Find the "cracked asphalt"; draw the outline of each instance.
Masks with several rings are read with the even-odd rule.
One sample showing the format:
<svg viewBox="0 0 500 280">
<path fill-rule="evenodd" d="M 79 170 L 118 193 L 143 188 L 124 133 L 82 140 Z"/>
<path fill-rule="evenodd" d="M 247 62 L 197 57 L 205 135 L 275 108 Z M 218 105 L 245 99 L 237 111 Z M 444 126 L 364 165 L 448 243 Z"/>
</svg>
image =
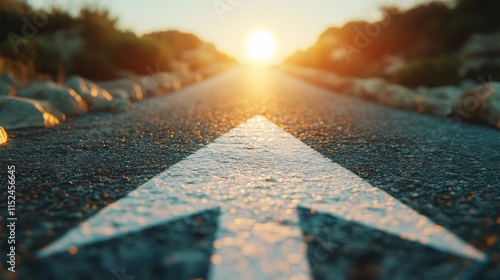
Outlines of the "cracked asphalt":
<svg viewBox="0 0 500 280">
<path fill-rule="evenodd" d="M 34 252 L 62 235 L 68 230 L 166 169 L 253 116 L 262 115 L 325 156 L 398 199 L 488 254 L 492 263 L 484 267 L 452 256 L 445 257 L 416 248 L 422 254 L 412 254 L 411 247 L 389 237 L 349 238 L 357 234 L 340 234 L 335 237 L 336 244 L 343 243 L 342 250 L 330 251 L 312 275 L 317 279 L 368 279 L 400 279 L 412 274 L 408 279 L 497 279 L 500 275 L 500 183 L 500 130 L 479 125 L 452 123 L 443 119 L 389 108 L 365 101 L 342 96 L 328 90 L 308 84 L 271 69 L 239 68 L 163 97 L 152 98 L 134 104 L 131 111 L 123 113 L 94 113 L 48 129 L 26 129 L 10 131 L 10 143 L 0 148 L 0 171 L 7 175 L 7 166 L 16 165 L 17 205 L 16 214 L 18 219 L 16 230 L 18 279 L 58 279 L 68 277 L 57 268 L 79 266 L 63 257 L 53 260 L 51 269 L 34 259 Z M 147 258 L 143 250 L 137 259 L 127 258 L 128 271 L 143 278 L 172 279 L 204 278 L 209 264 L 210 242 L 192 243 L 189 238 L 213 239 L 213 229 L 201 233 L 179 222 L 169 227 L 169 231 L 181 233 L 163 243 L 165 260 L 180 260 L 168 269 L 150 274 L 140 274 L 140 261 Z M 307 222 L 317 219 L 323 220 L 322 230 L 316 232 L 314 237 L 306 240 L 310 247 L 324 233 L 341 231 L 331 217 L 308 217 L 306 212 L 301 218 L 304 234 L 309 237 Z M 1 277 L 12 278 L 6 271 L 6 199 L 1 199 Z M 350 226 L 362 236 L 370 236 L 376 232 L 340 223 L 342 230 Z M 110 270 L 82 278 L 105 279 L 114 277 Z M 203 220 L 213 228 L 214 214 Z M 193 255 L 197 260 L 196 269 L 189 265 Z M 187 266 L 192 273 L 175 274 L 171 271 L 185 271 Z M 429 255 L 435 255 L 436 262 L 425 261 Z M 6 186 L 6 176 L 0 175 L 1 184 Z M 1 188 L 1 196 L 7 198 L 6 188 Z M 89 249 L 89 255 L 95 254 L 95 246 Z M 398 265 L 404 257 L 404 267 Z"/>
</svg>

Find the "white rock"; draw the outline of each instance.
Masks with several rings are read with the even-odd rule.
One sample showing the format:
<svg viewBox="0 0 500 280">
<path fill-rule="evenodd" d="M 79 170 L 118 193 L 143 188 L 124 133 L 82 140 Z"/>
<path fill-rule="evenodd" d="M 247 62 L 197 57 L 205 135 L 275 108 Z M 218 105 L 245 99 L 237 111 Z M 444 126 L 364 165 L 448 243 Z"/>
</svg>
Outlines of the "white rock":
<svg viewBox="0 0 500 280">
<path fill-rule="evenodd" d="M 177 90 L 181 88 L 182 84 L 178 77 L 174 73 L 170 73 L 164 72 L 166 73 L 157 73 L 150 75 L 141 77 L 137 79 L 137 82 L 141 87 L 145 89 L 145 96 L 161 96 L 173 90 Z"/>
<path fill-rule="evenodd" d="M 101 88 L 91 81 L 78 76 L 71 76 L 66 82 L 67 86 L 74 89 L 87 103 L 90 111 L 120 111 L 127 110 L 129 106 L 129 102 L 125 98 L 121 97 L 114 100 L 113 96 L 106 90 Z"/>
<path fill-rule="evenodd" d="M 353 97 L 361 98 L 361 97 L 363 93 L 363 87 L 361 79 L 353 78 L 348 78 L 340 77 L 337 81 L 335 86 L 330 88 L 334 89 L 336 92 L 350 96 L 355 96 Z"/>
<path fill-rule="evenodd" d="M 450 100 L 432 97 L 427 96 L 423 95 L 417 95 L 415 98 L 415 110 L 420 113 L 432 115 L 437 116 L 447 116 L 452 110 L 453 106 L 453 102 Z"/>
<path fill-rule="evenodd" d="M 401 109 L 405 109 L 414 110 L 415 108 L 415 102 L 416 92 L 406 87 L 399 85 L 394 84 L 392 85 L 388 85 L 382 93 L 382 94 L 378 95 L 378 101 L 382 104 L 392 107 Z"/>
<path fill-rule="evenodd" d="M 40 100 L 44 100 L 52 104 L 55 108 L 68 116 L 73 116 L 87 113 L 88 111 L 87 104 L 75 90 L 52 82 L 45 82 L 41 83 L 31 83 L 28 88 L 19 92 L 17 96 Z"/>
<path fill-rule="evenodd" d="M 407 63 L 403 58 L 396 56 L 385 56 L 383 59 L 383 64 L 384 62 L 383 69 L 383 73 L 388 76 L 390 76 L 404 68 L 407 64 Z"/>
<path fill-rule="evenodd" d="M 325 81 L 328 79 L 336 78 L 338 76 L 333 73 L 319 70 L 311 69 L 306 69 L 306 71 L 299 75 L 303 75 L 303 78 L 316 84 L 323 85 L 324 85 Z"/>
<path fill-rule="evenodd" d="M 16 89 L 13 85 L 5 83 L 1 83 L 0 81 L 0 96 L 15 96 L 16 94 Z"/>
<path fill-rule="evenodd" d="M 158 82 L 150 75 L 146 75 L 148 76 L 144 76 L 136 78 L 135 81 L 136 82 L 144 89 L 144 93 L 145 97 L 148 97 L 157 96 Z"/>
<path fill-rule="evenodd" d="M 111 111 L 114 112 L 124 112 L 129 110 L 131 106 L 130 100 L 129 100 L 128 96 L 121 96 L 121 97 L 117 95 L 118 96 L 114 97 L 111 107 Z"/>
<path fill-rule="evenodd" d="M 178 79 L 181 81 L 182 85 L 187 85 L 195 83 L 203 80 L 203 76 L 202 74 L 198 74 L 193 72 L 188 72 L 190 73 L 177 75 Z"/>
<path fill-rule="evenodd" d="M 172 66 L 173 72 L 180 73 L 188 73 L 190 70 L 190 65 L 187 63 L 183 61 L 179 60 L 175 60 L 172 62 Z"/>
<path fill-rule="evenodd" d="M 334 73 L 310 68 L 306 68 L 290 66 L 281 67 L 280 69 L 287 73 L 298 77 L 307 81 L 327 87 L 337 92 L 337 93 L 375 101 L 378 99 L 378 95 L 381 95 L 388 85 L 387 81 L 381 78 L 361 79 L 339 76 Z"/>
<path fill-rule="evenodd" d="M 493 82 L 486 84 L 477 86 L 477 87 L 463 93 L 459 98 L 453 109 L 454 115 L 458 116 L 463 120 L 465 120 L 482 123 L 500 128 L 500 82 Z"/>
<path fill-rule="evenodd" d="M 97 83 L 98 86 L 106 90 L 114 97 L 118 94 L 123 96 L 124 95 L 132 101 L 138 101 L 144 99 L 144 91 L 142 87 L 136 82 L 126 79 L 119 79 L 121 80 L 116 80 Z"/>
<path fill-rule="evenodd" d="M 51 127 L 59 124 L 65 119 L 65 115 L 55 109 L 49 102 L 19 97 L 0 97 L 0 125 L 7 129 L 14 129 L 30 127 Z"/>
<path fill-rule="evenodd" d="M 0 75 L 0 96 L 15 96 L 17 91 L 19 87 L 19 83 L 13 76 L 6 72 L 5 72 L 1 74 Z"/>
<path fill-rule="evenodd" d="M 8 142 L 8 135 L 5 129 L 1 126 L 0 127 L 0 145 L 2 145 Z"/>
<path fill-rule="evenodd" d="M 384 79 L 378 78 L 372 78 L 368 79 L 362 79 L 358 80 L 359 88 L 359 97 L 369 100 L 377 101 L 379 98 L 385 91 L 389 84 Z"/>
<path fill-rule="evenodd" d="M 177 90 L 181 88 L 184 84 L 184 83 L 181 79 L 182 75 L 187 75 L 187 73 L 179 72 L 175 72 L 171 73 L 167 72 L 162 72 L 164 73 L 157 73 L 154 77 L 155 80 L 158 81 L 159 88 L 161 92 L 161 95 L 165 93 L 167 93 L 173 90 Z"/>
<path fill-rule="evenodd" d="M 462 80 L 459 86 L 461 89 L 465 91 L 476 87 L 478 84 L 479 83 L 473 80 L 465 79 L 467 80 Z"/>
<path fill-rule="evenodd" d="M 455 103 L 458 99 L 460 95 L 464 92 L 461 88 L 453 86 L 441 86 L 443 87 L 438 87 L 427 89 L 427 91 L 424 95 L 431 98 L 435 98 L 438 99 L 451 101 L 451 103 Z"/>
<path fill-rule="evenodd" d="M 0 83 L 2 83 L 12 85 L 17 85 L 18 83 L 18 82 L 13 76 L 8 73 L 5 72 L 5 73 L 0 74 Z"/>
<path fill-rule="evenodd" d="M 312 68 L 304 67 L 298 67 L 290 66 L 287 71 L 291 74 L 299 77 L 311 82 L 322 83 L 325 79 L 327 77 L 332 77 L 336 76 L 336 75 L 330 72 L 328 72 Z"/>
</svg>

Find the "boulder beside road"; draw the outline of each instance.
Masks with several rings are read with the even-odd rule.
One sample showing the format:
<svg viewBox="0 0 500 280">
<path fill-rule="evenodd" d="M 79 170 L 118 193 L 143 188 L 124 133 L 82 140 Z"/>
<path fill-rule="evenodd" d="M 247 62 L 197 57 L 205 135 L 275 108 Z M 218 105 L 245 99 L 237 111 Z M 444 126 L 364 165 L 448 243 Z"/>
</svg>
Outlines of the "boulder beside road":
<svg viewBox="0 0 500 280">
<path fill-rule="evenodd" d="M 19 92 L 17 96 L 22 97 L 46 101 L 52 104 L 55 108 L 68 116 L 72 116 L 84 114 L 88 112 L 87 104 L 80 95 L 76 93 L 73 89 L 51 82 L 45 82 L 41 83 L 31 83 L 28 88 Z"/>
<path fill-rule="evenodd" d="M 0 74 L 0 83 L 11 85 L 13 85 L 14 86 L 18 84 L 18 82 L 13 76 L 8 73 L 4 73 Z"/>
<path fill-rule="evenodd" d="M 325 77 L 319 84 L 327 87 L 336 91 L 341 94 L 347 95 L 351 95 L 356 97 L 360 97 L 361 91 L 361 85 L 358 79 L 350 78 L 342 78 L 335 76 L 330 77 Z"/>
<path fill-rule="evenodd" d="M 51 104 L 46 101 L 37 100 L 19 97 L 0 97 L 0 125 L 6 129 L 14 129 L 32 127 L 50 127 L 58 125 L 65 120 L 65 115 L 59 111 L 56 110 Z"/>
<path fill-rule="evenodd" d="M 114 97 L 115 93 L 119 93 L 120 95 L 124 95 L 132 101 L 136 102 L 144 98 L 144 91 L 142 87 L 137 83 L 131 80 L 127 79 L 119 79 L 121 80 L 116 80 L 96 83 L 98 86 L 106 90 Z"/>
<path fill-rule="evenodd" d="M 450 114 L 454 105 L 457 101 L 459 97 L 463 92 L 461 88 L 453 86 L 442 86 L 428 89 L 426 88 L 422 89 L 418 96 L 417 95 L 415 100 L 416 106 L 416 111 L 420 113 L 437 116 L 446 116 Z"/>
<path fill-rule="evenodd" d="M 416 112 L 429 115 L 438 116 L 447 116 L 451 112 L 453 104 L 445 100 L 437 98 L 429 97 L 419 95 L 415 97 L 415 108 Z"/>
<path fill-rule="evenodd" d="M 173 73 L 166 73 L 158 72 L 160 73 L 155 73 L 148 76 L 139 77 L 137 81 L 145 90 L 145 92 L 148 97 L 161 96 L 166 94 L 174 90 L 178 90 L 184 85 L 178 76 L 183 75 L 179 73 L 177 75 Z"/>
<path fill-rule="evenodd" d="M 110 111 L 115 112 L 120 111 L 124 111 L 128 110 L 129 105 L 129 101 L 122 96 L 118 96 L 114 99 L 112 95 L 106 90 L 101 88 L 91 81 L 83 78 L 79 76 L 71 76 L 66 82 L 66 86 L 67 86 L 73 89 L 85 100 L 88 105 L 89 111 Z"/>
<path fill-rule="evenodd" d="M 15 96 L 16 94 L 16 88 L 12 85 L 0 82 L 0 96 Z"/>
<path fill-rule="evenodd" d="M 416 93 L 412 90 L 406 87 L 397 84 L 393 84 L 387 86 L 383 92 L 379 92 L 378 98 L 378 102 L 384 105 L 400 109 L 411 110 L 415 110 L 415 101 Z"/>
<path fill-rule="evenodd" d="M 421 87 L 417 89 L 412 89 L 396 84 L 390 84 L 384 80 L 379 78 L 364 79 L 340 76 L 320 70 L 290 66 L 279 66 L 280 71 L 330 89 L 341 94 L 373 101 L 390 107 L 407 110 L 411 110 L 421 113 L 441 117 L 445 116 L 454 119 L 484 124 L 500 128 L 500 82 L 492 82 L 474 87 L 475 81 L 464 80 L 460 86 L 446 86 L 431 88 Z"/>
<path fill-rule="evenodd" d="M 4 73 L 0 74 L 0 96 L 15 96 L 16 94 L 17 89 L 19 85 L 18 81 L 11 75 L 7 73 Z"/>
<path fill-rule="evenodd" d="M 8 135 L 5 129 L 1 126 L 0 127 L 0 146 L 8 142 Z"/>
<path fill-rule="evenodd" d="M 113 112 L 120 112 L 127 111 L 130 107 L 132 102 L 138 101 L 149 96 L 159 96 L 171 91 L 179 89 L 187 84 L 199 82 L 210 76 L 218 74 L 228 69 L 228 66 L 220 65 L 215 65 L 209 68 L 201 70 L 195 73 L 184 72 L 180 73 L 154 73 L 147 76 L 96 83 L 79 76 L 73 76 L 67 79 L 66 83 L 62 85 L 52 82 L 33 82 L 26 88 L 22 88 L 20 83 L 8 73 L 0 74 L 0 125 L 5 129 L 15 129 L 31 127 L 49 127 L 57 125 L 66 120 L 66 116 L 74 116 L 84 114 L 90 111 Z"/>
<path fill-rule="evenodd" d="M 368 79 L 359 79 L 358 82 L 359 86 L 360 84 L 359 91 L 360 89 L 359 96 L 360 97 L 364 99 L 375 101 L 379 100 L 381 95 L 386 91 L 387 91 L 389 86 L 388 82 L 383 79 L 379 78 L 372 78 Z"/>
<path fill-rule="evenodd" d="M 460 96 L 453 109 L 453 115 L 461 119 L 481 123 L 500 128 L 500 82 L 492 82 L 482 85 L 480 85 L 473 89 L 467 91 Z"/>
<path fill-rule="evenodd" d="M 442 86 L 440 87 L 436 87 L 425 90 L 422 94 L 423 95 L 427 97 L 436 98 L 438 99 L 450 101 L 450 103 L 453 103 L 457 101 L 459 97 L 464 91 L 464 90 L 458 87 L 452 86 Z"/>
</svg>

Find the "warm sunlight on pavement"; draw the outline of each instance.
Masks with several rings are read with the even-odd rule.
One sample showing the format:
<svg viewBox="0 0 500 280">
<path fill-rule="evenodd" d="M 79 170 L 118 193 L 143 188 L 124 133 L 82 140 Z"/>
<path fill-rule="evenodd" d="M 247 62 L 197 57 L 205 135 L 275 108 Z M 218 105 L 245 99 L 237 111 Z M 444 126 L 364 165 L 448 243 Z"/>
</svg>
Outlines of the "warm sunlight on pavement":
<svg viewBox="0 0 500 280">
<path fill-rule="evenodd" d="M 219 280 L 442 279 L 500 279 L 500 16 L 500 0 L 205 0 L 130 0 L 0 0 L 0 180 L 7 182 L 0 197 L 2 248 L 0 280 L 137 279 L 166 280 L 193 279 Z"/>
</svg>

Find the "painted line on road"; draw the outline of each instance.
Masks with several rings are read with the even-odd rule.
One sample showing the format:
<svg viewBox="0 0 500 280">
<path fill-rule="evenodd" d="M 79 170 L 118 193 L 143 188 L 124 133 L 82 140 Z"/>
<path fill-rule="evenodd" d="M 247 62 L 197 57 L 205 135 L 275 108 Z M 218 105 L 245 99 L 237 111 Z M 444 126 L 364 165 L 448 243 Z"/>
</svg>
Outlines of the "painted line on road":
<svg viewBox="0 0 500 280">
<path fill-rule="evenodd" d="M 173 166 L 71 230 L 61 238 L 38 252 L 38 257 L 45 257 L 68 250 L 72 246 L 78 247 L 98 241 L 104 240 L 192 214 L 207 208 L 221 207 L 221 214 L 218 231 L 214 245 L 216 251 L 212 258 L 211 279 L 310 279 L 310 274 L 306 257 L 306 245 L 302 238 L 296 211 L 298 205 L 307 207 L 374 228 L 454 254 L 476 260 L 485 260 L 485 254 L 463 241 L 445 228 L 436 224 L 383 191 L 372 186 L 361 178 L 325 157 L 262 116 L 255 116 Z"/>
</svg>

